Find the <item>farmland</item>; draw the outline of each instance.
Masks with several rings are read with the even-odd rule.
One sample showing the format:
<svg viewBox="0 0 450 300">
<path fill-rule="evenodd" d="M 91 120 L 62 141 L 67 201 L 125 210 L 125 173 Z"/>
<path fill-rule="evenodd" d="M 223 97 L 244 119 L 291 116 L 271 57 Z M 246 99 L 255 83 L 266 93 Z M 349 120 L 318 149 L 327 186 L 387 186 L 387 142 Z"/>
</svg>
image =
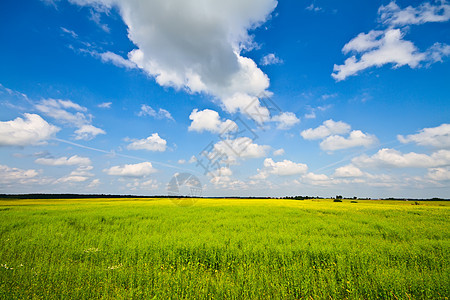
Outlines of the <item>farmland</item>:
<svg viewBox="0 0 450 300">
<path fill-rule="evenodd" d="M 339 204 L 331 200 L 231 199 L 200 199 L 192 206 L 178 206 L 168 199 L 130 199 L 16 200 L 0 200 L 0 299 L 133 299 L 180 299 L 184 298 L 213 299 L 448 299 L 450 292 L 450 207 L 448 202 L 421 202 L 417 205 L 404 201 L 381 201 L 359 200 L 355 203 L 345 200 Z"/>
</svg>

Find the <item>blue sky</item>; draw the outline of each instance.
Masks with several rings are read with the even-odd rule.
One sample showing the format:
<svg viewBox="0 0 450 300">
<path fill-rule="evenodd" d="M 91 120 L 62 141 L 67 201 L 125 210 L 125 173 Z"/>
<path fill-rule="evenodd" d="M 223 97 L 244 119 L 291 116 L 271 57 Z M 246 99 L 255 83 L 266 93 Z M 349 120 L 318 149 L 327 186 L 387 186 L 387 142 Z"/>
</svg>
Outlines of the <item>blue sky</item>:
<svg viewBox="0 0 450 300">
<path fill-rule="evenodd" d="M 299 195 L 379 197 L 448 197 L 450 190 L 450 3 L 445 1 L 291 1 L 257 0 L 223 1 L 65 0 L 4 1 L 0 5 L 0 193 L 85 193 L 167 195 L 167 184 L 176 173 L 191 173 L 201 181 L 204 196 L 284 196 Z"/>
</svg>

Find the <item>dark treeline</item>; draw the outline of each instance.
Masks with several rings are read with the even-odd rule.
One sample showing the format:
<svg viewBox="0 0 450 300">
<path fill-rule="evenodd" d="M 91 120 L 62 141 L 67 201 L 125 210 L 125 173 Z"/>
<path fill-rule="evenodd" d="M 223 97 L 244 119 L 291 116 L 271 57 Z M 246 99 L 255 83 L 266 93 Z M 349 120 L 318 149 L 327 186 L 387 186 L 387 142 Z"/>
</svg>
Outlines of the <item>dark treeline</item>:
<svg viewBox="0 0 450 300">
<path fill-rule="evenodd" d="M 98 194 L 0 194 L 0 199 L 81 199 L 94 198 L 98 199 L 107 198 L 202 198 L 225 199 L 291 199 L 296 200 L 319 199 L 325 199 L 330 197 L 308 196 L 296 196 L 274 197 L 241 197 L 237 196 L 225 197 L 203 197 L 181 196 L 159 195 L 146 196 L 138 195 L 120 195 Z M 450 199 L 436 198 L 385 198 L 381 199 L 372 199 L 375 200 L 385 200 L 408 201 L 450 201 Z M 337 195 L 336 199 L 340 199 L 355 200 L 373 200 L 369 198 L 360 198 L 356 197 L 348 198 Z"/>
</svg>

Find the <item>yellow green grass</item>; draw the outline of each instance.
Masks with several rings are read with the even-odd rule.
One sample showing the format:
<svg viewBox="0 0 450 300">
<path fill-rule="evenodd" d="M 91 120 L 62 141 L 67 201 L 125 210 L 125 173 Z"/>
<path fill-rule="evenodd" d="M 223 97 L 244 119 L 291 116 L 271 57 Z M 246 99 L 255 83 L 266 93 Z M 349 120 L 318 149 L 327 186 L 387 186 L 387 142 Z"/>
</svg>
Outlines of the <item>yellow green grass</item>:
<svg viewBox="0 0 450 300">
<path fill-rule="evenodd" d="M 184 199 L 179 207 L 169 199 L 148 199 L 0 200 L 0 299 L 269 299 L 448 299 L 450 292 L 450 209 L 449 202 L 421 202 L 417 205 L 404 201 L 364 201 L 335 203 L 329 200 L 225 199 L 200 199 L 191 206 Z"/>
</svg>

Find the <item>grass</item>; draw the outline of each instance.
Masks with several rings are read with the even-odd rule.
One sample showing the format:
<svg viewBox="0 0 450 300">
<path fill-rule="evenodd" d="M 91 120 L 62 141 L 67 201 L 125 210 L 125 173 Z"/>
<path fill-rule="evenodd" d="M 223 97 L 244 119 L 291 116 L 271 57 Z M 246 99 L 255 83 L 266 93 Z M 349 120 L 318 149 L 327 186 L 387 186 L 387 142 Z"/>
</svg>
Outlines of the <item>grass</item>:
<svg viewBox="0 0 450 300">
<path fill-rule="evenodd" d="M 448 299 L 450 292 L 450 230 L 449 225 L 450 207 L 448 202 L 421 202 L 417 205 L 404 201 L 364 201 L 335 203 L 331 200 L 207 199 L 199 199 L 193 206 L 185 207 L 176 206 L 169 199 L 101 199 L 41 200 L 0 200 L 0 299 L 7 299 L 283 299 Z"/>
</svg>

